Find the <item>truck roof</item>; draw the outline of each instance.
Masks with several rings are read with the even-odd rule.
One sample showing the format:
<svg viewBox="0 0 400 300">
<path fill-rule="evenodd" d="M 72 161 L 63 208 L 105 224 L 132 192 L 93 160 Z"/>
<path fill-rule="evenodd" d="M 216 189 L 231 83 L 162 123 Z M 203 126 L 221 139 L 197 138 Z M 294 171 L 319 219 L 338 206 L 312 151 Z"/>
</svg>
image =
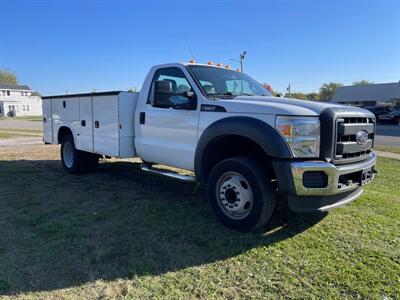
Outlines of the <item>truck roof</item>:
<svg viewBox="0 0 400 300">
<path fill-rule="evenodd" d="M 72 94 L 60 95 L 46 96 L 42 97 L 42 99 L 46 99 L 65 98 L 86 97 L 91 96 L 99 96 L 116 95 L 120 94 L 122 92 L 130 93 L 127 91 L 105 91 L 103 92 L 98 92 L 84 93 Z"/>
</svg>

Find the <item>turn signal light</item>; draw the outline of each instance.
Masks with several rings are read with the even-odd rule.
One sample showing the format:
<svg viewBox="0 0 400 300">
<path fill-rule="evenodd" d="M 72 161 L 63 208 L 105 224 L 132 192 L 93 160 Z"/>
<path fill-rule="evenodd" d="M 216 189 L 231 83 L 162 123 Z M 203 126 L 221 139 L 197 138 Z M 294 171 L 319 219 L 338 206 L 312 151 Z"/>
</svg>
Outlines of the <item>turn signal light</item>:
<svg viewBox="0 0 400 300">
<path fill-rule="evenodd" d="M 283 135 L 286 137 L 291 137 L 292 133 L 292 126 L 290 125 L 278 125 L 277 127 L 282 134 Z"/>
</svg>

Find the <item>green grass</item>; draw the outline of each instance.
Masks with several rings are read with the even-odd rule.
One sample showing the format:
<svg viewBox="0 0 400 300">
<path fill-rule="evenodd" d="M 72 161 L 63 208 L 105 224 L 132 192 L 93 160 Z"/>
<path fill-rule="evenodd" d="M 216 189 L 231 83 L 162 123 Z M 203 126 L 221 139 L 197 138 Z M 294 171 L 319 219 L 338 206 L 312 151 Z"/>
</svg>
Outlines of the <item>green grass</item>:
<svg viewBox="0 0 400 300">
<path fill-rule="evenodd" d="M 38 137 L 38 135 L 36 134 L 28 134 L 30 133 L 24 134 L 16 132 L 5 132 L 1 130 L 0 131 L 0 139 L 9 139 L 13 138 L 28 137 Z"/>
<path fill-rule="evenodd" d="M 42 122 L 43 118 L 42 116 L 24 116 L 14 117 L 12 118 L 8 117 L 0 116 L 0 120 L 12 119 L 19 120 L 23 120 L 37 122 Z"/>
<path fill-rule="evenodd" d="M 227 229 L 217 222 L 205 198 L 204 188 L 193 194 L 194 186 L 159 177 L 141 173 L 137 164 L 124 162 L 103 162 L 97 172 L 80 176 L 72 176 L 64 173 L 57 158 L 59 147 L 41 146 L 27 152 L 19 153 L 0 151 L 0 294 L 15 295 L 31 299 L 54 298 L 92 299 L 105 298 L 126 298 L 135 299 L 158 298 L 182 299 L 191 298 L 357 298 L 384 299 L 400 297 L 400 195 L 398 187 L 400 160 L 379 158 L 378 165 L 380 172 L 376 180 L 367 187 L 363 196 L 351 204 L 327 214 L 292 214 L 281 204 L 267 227 L 255 233 L 240 233 Z"/>
<path fill-rule="evenodd" d="M 400 154 L 400 147 L 388 146 L 375 146 L 374 149 L 380 151 L 395 153 Z"/>
<path fill-rule="evenodd" d="M 3 128 L 2 128 L 0 128 L 0 139 L 7 139 L 21 137 L 35 137 L 42 136 L 42 130 L 24 129 Z"/>
<path fill-rule="evenodd" d="M 0 131 L 3 132 L 12 132 L 25 133 L 38 134 L 42 134 L 42 130 L 32 129 L 26 129 L 10 128 L 0 128 Z"/>
</svg>

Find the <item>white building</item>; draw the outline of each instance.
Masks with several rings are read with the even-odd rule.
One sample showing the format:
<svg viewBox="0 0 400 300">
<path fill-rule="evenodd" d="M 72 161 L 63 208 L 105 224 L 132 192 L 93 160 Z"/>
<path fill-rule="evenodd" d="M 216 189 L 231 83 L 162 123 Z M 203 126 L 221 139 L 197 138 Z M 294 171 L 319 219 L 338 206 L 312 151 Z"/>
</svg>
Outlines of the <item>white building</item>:
<svg viewBox="0 0 400 300">
<path fill-rule="evenodd" d="M 0 116 L 42 116 L 42 102 L 40 94 L 32 90 L 26 85 L 20 85 L 6 84 L 0 83 Z"/>
</svg>

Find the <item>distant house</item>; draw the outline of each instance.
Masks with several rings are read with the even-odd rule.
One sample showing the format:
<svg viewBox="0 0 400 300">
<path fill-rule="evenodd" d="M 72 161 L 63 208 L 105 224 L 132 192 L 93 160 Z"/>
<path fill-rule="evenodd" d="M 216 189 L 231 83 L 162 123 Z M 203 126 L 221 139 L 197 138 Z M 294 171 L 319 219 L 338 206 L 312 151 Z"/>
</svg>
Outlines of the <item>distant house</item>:
<svg viewBox="0 0 400 300">
<path fill-rule="evenodd" d="M 0 83 L 0 116 L 42 116 L 42 102 L 40 94 L 32 90 L 29 86 L 25 85 L 20 85 L 6 84 Z"/>
<path fill-rule="evenodd" d="M 394 106 L 400 106 L 400 82 L 397 83 L 393 83 L 371 84 L 356 86 L 347 86 L 341 87 L 337 89 L 335 94 L 332 99 L 332 103 L 333 102 L 352 105 L 364 107 L 365 106 L 373 106 L 381 104 L 390 104 Z"/>
</svg>

